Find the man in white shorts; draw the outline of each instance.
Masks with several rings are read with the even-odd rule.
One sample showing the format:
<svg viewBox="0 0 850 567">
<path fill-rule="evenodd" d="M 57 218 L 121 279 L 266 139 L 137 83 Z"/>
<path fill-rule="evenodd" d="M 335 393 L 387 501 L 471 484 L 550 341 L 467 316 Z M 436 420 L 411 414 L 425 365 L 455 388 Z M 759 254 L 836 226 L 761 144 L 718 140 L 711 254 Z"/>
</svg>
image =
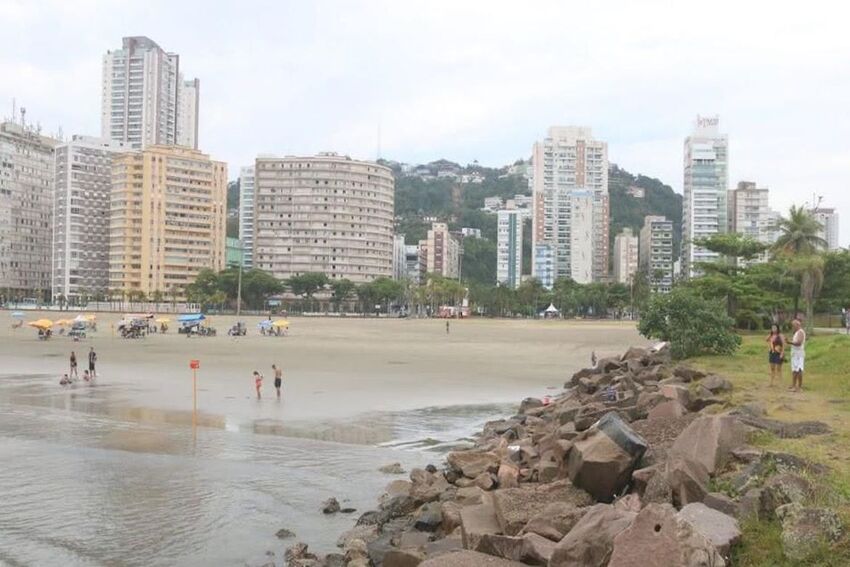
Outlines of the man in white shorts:
<svg viewBox="0 0 850 567">
<path fill-rule="evenodd" d="M 799 392 L 802 390 L 802 386 L 805 358 L 805 350 L 806 334 L 799 319 L 795 318 L 792 322 L 792 328 L 794 332 L 791 342 L 791 356 L 792 386 L 788 390 Z"/>
</svg>

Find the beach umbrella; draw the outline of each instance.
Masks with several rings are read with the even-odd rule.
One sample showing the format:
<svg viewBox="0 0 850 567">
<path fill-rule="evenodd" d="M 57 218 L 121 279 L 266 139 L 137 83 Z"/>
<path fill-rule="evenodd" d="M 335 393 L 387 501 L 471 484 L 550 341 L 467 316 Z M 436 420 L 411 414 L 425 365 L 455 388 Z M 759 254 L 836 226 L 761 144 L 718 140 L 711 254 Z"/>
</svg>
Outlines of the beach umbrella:
<svg viewBox="0 0 850 567">
<path fill-rule="evenodd" d="M 88 321 L 92 321 L 96 320 L 96 315 L 92 314 L 89 314 L 84 316 L 87 322 Z"/>
<path fill-rule="evenodd" d="M 23 312 L 17 311 L 15 311 L 10 314 L 12 318 L 17 318 L 19 319 L 24 317 L 25 316 Z"/>
<path fill-rule="evenodd" d="M 89 319 L 85 316 L 81 314 L 74 318 L 73 321 L 74 322 L 86 323 Z"/>
<path fill-rule="evenodd" d="M 73 322 L 72 321 L 67 319 L 62 319 L 55 321 L 53 324 L 57 326 L 66 326 Z"/>
<path fill-rule="evenodd" d="M 52 327 L 54 323 L 47 319 L 39 319 L 41 320 L 33 321 L 28 323 L 29 326 L 43 330 L 48 329 Z"/>
<path fill-rule="evenodd" d="M 277 320 L 272 323 L 272 326 L 277 327 L 289 327 L 289 322 L 290 321 L 281 319 L 282 320 Z"/>
</svg>

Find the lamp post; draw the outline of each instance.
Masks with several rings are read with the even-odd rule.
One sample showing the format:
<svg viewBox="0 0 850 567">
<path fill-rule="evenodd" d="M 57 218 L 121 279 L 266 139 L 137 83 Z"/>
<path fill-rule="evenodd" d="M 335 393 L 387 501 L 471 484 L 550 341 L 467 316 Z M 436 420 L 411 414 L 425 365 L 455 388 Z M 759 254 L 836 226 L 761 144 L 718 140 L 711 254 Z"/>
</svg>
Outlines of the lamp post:
<svg viewBox="0 0 850 567">
<path fill-rule="evenodd" d="M 242 277 L 244 258 L 245 257 L 241 256 L 239 266 L 237 286 L 237 299 L 236 316 L 239 317 L 241 310 L 241 297 Z"/>
</svg>

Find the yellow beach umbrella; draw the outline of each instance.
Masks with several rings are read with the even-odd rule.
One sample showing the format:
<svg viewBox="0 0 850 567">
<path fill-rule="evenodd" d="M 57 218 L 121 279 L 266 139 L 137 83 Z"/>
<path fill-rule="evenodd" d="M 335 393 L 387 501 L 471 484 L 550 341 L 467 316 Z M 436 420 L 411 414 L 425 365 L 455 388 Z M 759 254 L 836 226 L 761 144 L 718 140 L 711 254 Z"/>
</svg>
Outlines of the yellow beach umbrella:
<svg viewBox="0 0 850 567">
<path fill-rule="evenodd" d="M 96 320 L 96 315 L 92 314 L 89 314 L 84 316 L 87 321 L 92 321 Z"/>
<path fill-rule="evenodd" d="M 290 321 L 281 319 L 282 320 L 277 320 L 272 323 L 272 326 L 277 327 L 289 327 L 289 322 Z"/>
<path fill-rule="evenodd" d="M 50 320 L 46 319 L 42 319 L 26 323 L 32 327 L 44 330 L 48 329 L 52 327 L 54 323 Z"/>
<path fill-rule="evenodd" d="M 68 325 L 72 323 L 72 321 L 68 319 L 62 319 L 55 321 L 53 324 L 57 326 L 64 326 Z"/>
</svg>

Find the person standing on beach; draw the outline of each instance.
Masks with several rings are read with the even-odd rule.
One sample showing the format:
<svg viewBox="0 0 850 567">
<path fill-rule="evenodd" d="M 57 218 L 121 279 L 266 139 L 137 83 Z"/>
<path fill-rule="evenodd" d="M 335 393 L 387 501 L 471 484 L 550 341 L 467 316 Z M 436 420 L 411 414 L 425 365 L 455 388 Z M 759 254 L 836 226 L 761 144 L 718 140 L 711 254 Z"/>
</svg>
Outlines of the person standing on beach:
<svg viewBox="0 0 850 567">
<path fill-rule="evenodd" d="M 257 397 L 259 401 L 261 398 L 261 390 L 263 379 L 262 375 L 256 370 L 253 373 Z"/>
<path fill-rule="evenodd" d="M 77 370 L 77 359 L 74 351 L 72 351 L 70 357 L 70 371 L 69 376 L 79 378 Z"/>
<path fill-rule="evenodd" d="M 449 335 L 450 333 L 450 322 L 448 319 L 446 322 L 446 334 Z"/>
<path fill-rule="evenodd" d="M 778 324 L 771 324 L 771 330 L 766 342 L 768 343 L 769 351 L 770 381 L 770 386 L 773 387 L 778 376 L 781 381 L 782 365 L 784 361 L 785 339 L 782 334 Z"/>
<path fill-rule="evenodd" d="M 807 339 L 806 334 L 799 319 L 795 318 L 792 322 L 792 327 L 794 331 L 791 341 L 791 357 L 792 385 L 789 391 L 802 392 L 802 386 L 805 358 L 805 344 Z"/>
<path fill-rule="evenodd" d="M 276 390 L 277 398 L 280 399 L 281 397 L 282 375 L 282 369 L 273 364 L 272 368 L 275 374 L 274 382 L 274 386 Z"/>
<path fill-rule="evenodd" d="M 92 378 L 96 377 L 96 373 L 95 366 L 96 368 L 97 355 L 93 347 L 90 347 L 90 350 L 88 354 L 88 369 L 90 374 Z"/>
</svg>

